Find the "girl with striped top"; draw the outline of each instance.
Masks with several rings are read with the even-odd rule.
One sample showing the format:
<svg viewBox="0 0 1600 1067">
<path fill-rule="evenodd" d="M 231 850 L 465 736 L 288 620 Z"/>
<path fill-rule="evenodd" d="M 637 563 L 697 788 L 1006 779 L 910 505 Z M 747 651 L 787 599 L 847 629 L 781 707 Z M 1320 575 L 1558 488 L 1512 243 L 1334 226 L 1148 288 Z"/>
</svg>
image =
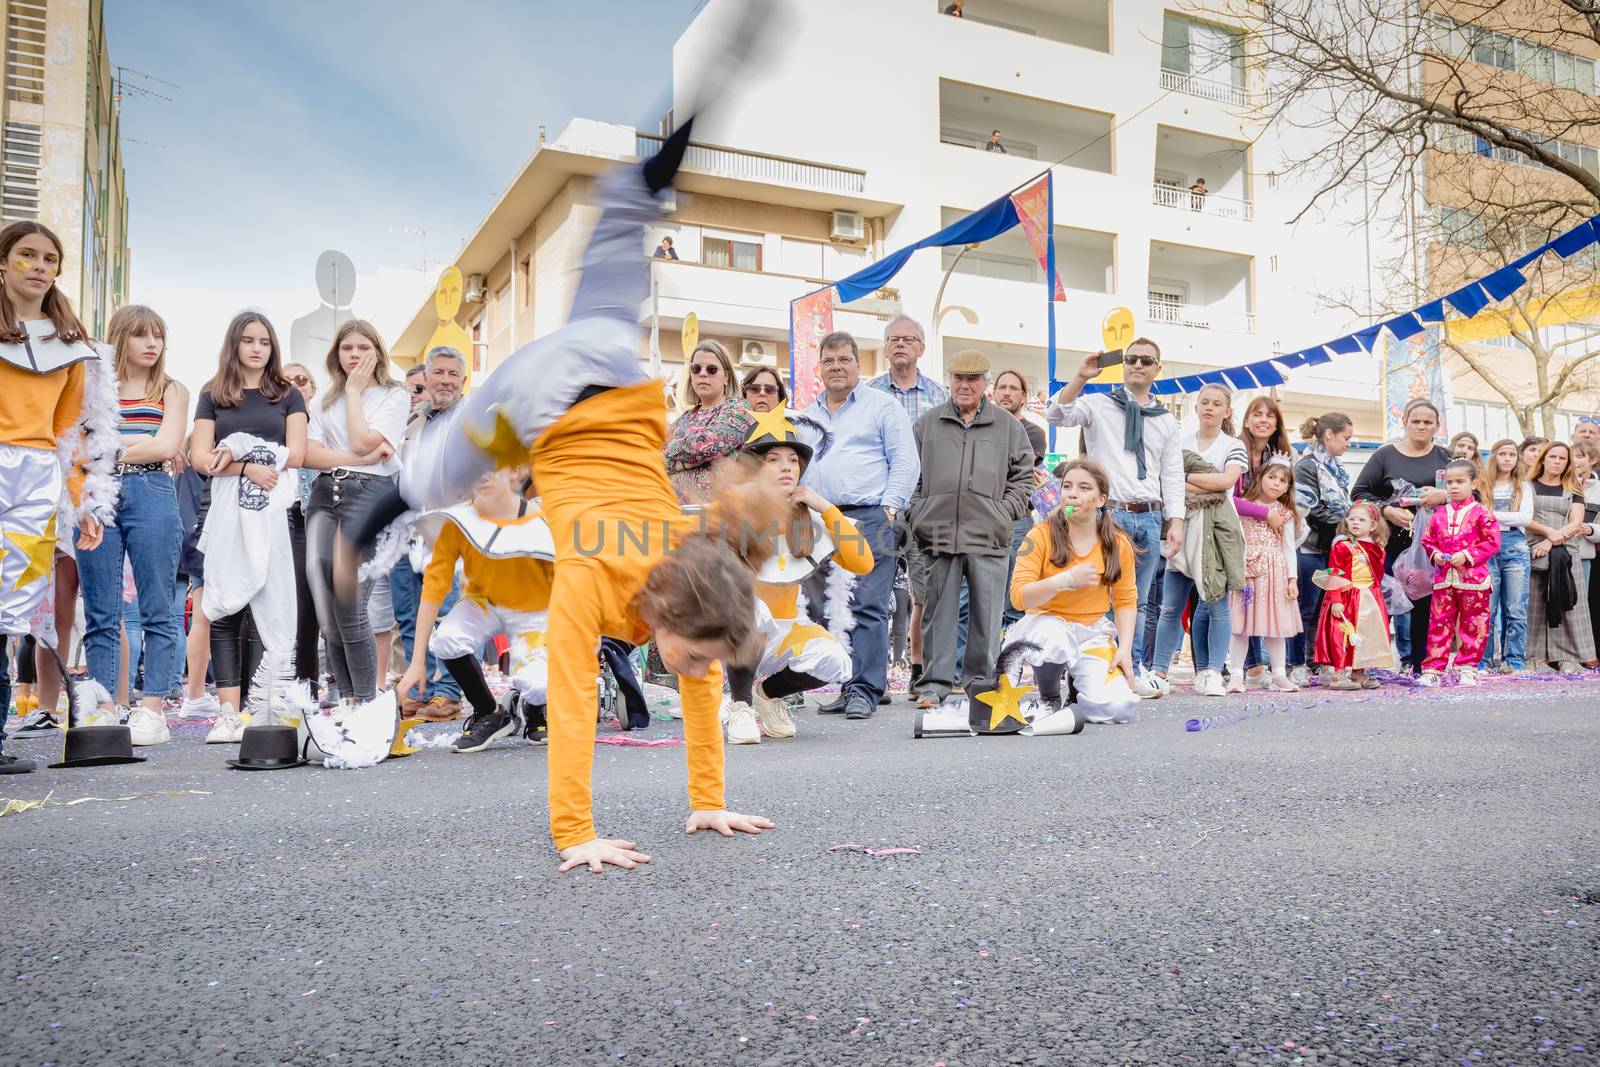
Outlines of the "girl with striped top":
<svg viewBox="0 0 1600 1067">
<path fill-rule="evenodd" d="M 140 626 L 144 629 L 146 691 L 128 719 L 134 745 L 154 745 L 171 739 L 161 703 L 180 654 L 181 628 L 173 612 L 179 553 L 183 535 L 173 475 L 173 460 L 181 448 L 188 419 L 189 396 L 185 387 L 165 373 L 166 325 L 159 315 L 148 307 L 133 304 L 119 309 L 109 321 L 107 337 L 118 382 L 123 453 L 117 468 L 119 491 L 115 522 L 106 526 L 100 546 L 78 552 L 78 567 L 85 612 L 84 644 L 91 677 L 106 689 L 106 703 L 118 682 L 124 560 L 130 561 L 137 591 Z"/>
</svg>

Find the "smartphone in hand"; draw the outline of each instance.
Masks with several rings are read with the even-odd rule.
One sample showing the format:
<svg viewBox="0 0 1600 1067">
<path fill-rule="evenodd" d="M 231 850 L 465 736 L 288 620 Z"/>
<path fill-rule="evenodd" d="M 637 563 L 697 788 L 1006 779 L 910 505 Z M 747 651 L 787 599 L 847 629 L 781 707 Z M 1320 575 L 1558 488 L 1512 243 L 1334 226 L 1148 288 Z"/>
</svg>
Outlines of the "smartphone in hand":
<svg viewBox="0 0 1600 1067">
<path fill-rule="evenodd" d="M 1097 360 L 1098 365 L 1101 370 L 1107 369 L 1114 366 L 1121 365 L 1124 361 L 1124 349 L 1117 349 L 1112 351 L 1100 353 Z"/>
</svg>

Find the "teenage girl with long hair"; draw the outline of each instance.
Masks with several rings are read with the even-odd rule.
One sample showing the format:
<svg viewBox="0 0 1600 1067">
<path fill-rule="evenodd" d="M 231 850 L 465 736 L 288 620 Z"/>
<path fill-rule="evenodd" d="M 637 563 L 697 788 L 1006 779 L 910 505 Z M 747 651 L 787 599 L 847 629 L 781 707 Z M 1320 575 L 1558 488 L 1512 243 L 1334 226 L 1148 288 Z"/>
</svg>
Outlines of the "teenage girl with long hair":
<svg viewBox="0 0 1600 1067">
<path fill-rule="evenodd" d="M 216 375 L 201 389 L 190 446 L 195 466 L 211 476 L 199 547 L 208 559 L 201 608 L 210 621 L 212 667 L 222 711 L 207 743 L 238 743 L 242 737 L 241 699 L 261 660 L 271 656 L 273 672 L 292 674 L 295 615 L 294 585 L 284 578 L 294 564 L 286 511 L 296 495 L 295 478 L 284 471 L 301 466 L 305 455 L 307 414 L 304 399 L 282 373 L 281 350 L 275 330 L 263 315 L 248 311 L 235 316 L 226 331 Z"/>
<path fill-rule="evenodd" d="M 119 627 L 123 617 L 124 559 L 131 563 L 137 594 L 139 621 L 145 635 L 145 692 L 127 720 L 135 746 L 157 744 L 171 739 L 162 704 L 180 655 L 182 630 L 172 611 L 183 532 L 173 476 L 173 460 L 180 451 L 188 421 L 188 391 L 165 372 L 166 323 L 155 311 L 142 305 L 126 305 L 112 314 L 107 334 L 118 384 L 123 454 L 117 466 L 119 489 L 116 517 L 97 548 L 77 554 L 85 614 L 84 645 L 90 676 L 110 693 L 117 691 Z"/>
<path fill-rule="evenodd" d="M 1248 457 L 1248 472 L 1234 485 L 1235 506 L 1241 520 L 1263 520 L 1274 533 L 1281 533 L 1286 519 L 1283 510 L 1263 507 L 1253 499 L 1251 492 L 1272 455 L 1293 455 L 1285 420 L 1278 402 L 1270 395 L 1258 395 L 1247 406 L 1240 422 L 1239 438 Z M 1243 668 L 1251 682 L 1264 682 L 1263 644 L 1258 640 L 1252 640 Z M 1298 566 L 1294 570 L 1298 580 Z"/>
<path fill-rule="evenodd" d="M 307 575 L 317 615 L 340 698 L 364 703 L 375 698 L 380 670 L 386 675 L 388 664 L 376 662 L 376 647 L 368 613 L 372 581 L 362 582 L 355 602 L 343 603 L 333 592 L 333 565 L 339 527 L 384 491 L 392 488 L 401 465 L 397 455 L 409 413 L 409 395 L 390 375 L 386 350 L 374 326 L 355 318 L 339 326 L 325 361 L 330 383 L 325 400 L 312 406 L 307 435 L 307 466 L 320 472 L 313 484 L 307 516 Z"/>
<path fill-rule="evenodd" d="M 1510 674 L 1524 670 L 1528 631 L 1527 624 L 1530 559 L 1526 526 L 1532 521 L 1533 497 L 1517 441 L 1502 438 L 1492 444 L 1479 484 L 1483 502 L 1493 509 L 1500 531 L 1500 547 L 1488 565 L 1491 587 L 1491 620 L 1484 665 Z"/>
</svg>

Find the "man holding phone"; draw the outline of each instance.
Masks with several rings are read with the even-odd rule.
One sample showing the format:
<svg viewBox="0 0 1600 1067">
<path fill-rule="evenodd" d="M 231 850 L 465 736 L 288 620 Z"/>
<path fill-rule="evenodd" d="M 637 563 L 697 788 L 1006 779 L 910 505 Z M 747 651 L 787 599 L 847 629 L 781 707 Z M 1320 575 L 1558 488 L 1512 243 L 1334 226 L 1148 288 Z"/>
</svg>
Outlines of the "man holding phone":
<svg viewBox="0 0 1600 1067">
<path fill-rule="evenodd" d="M 1140 337 L 1129 344 L 1123 354 L 1124 382 L 1108 393 L 1083 394 L 1084 387 L 1106 368 L 1118 362 L 1116 353 L 1098 353 L 1085 359 L 1072 379 L 1054 399 L 1047 417 L 1056 426 L 1083 428 L 1085 456 L 1106 468 L 1112 495 L 1106 506 L 1135 547 L 1139 613 L 1138 635 L 1144 632 L 1152 582 L 1161 555 L 1170 556 L 1181 549 L 1184 541 L 1185 481 L 1178 420 L 1151 393 L 1160 372 L 1160 349 L 1154 341 Z M 1154 698 L 1164 694 L 1143 661 L 1141 641 L 1130 651 L 1138 672 L 1133 688 L 1141 697 Z M 1164 548 L 1162 534 L 1163 517 L 1168 521 Z"/>
</svg>

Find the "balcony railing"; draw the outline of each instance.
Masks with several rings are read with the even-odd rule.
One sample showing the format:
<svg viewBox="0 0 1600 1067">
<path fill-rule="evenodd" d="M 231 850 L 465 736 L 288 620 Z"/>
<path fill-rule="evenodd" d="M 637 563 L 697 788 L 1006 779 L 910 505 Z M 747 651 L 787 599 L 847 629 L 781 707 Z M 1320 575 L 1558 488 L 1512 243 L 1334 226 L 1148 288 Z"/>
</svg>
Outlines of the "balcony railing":
<svg viewBox="0 0 1600 1067">
<path fill-rule="evenodd" d="M 1254 313 L 1227 308 L 1186 304 L 1155 299 L 1148 301 L 1148 316 L 1150 322 L 1223 332 L 1252 334 L 1257 330 Z"/>
<path fill-rule="evenodd" d="M 1249 102 L 1249 91 L 1228 81 L 1198 76 L 1163 68 L 1160 72 L 1160 84 L 1162 89 L 1233 105 L 1243 105 Z"/>
<path fill-rule="evenodd" d="M 807 187 L 836 193 L 861 194 L 865 192 L 865 173 L 857 170 L 798 161 L 761 153 L 690 143 L 684 159 L 684 166 L 690 169 L 737 179 Z M 660 149 L 662 137 L 638 132 L 636 136 L 636 155 L 645 159 Z"/>
<path fill-rule="evenodd" d="M 1197 192 L 1183 186 L 1158 180 L 1153 183 L 1152 202 L 1157 206 L 1215 217 L 1248 221 L 1253 219 L 1253 204 L 1248 200 L 1211 192 Z"/>
<path fill-rule="evenodd" d="M 986 150 L 991 135 L 949 126 L 941 126 L 940 139 L 942 143 L 961 147 Z M 1038 145 L 1014 138 L 1007 138 L 1002 133 L 1002 146 L 1006 149 L 1005 154 L 1030 159 L 1037 159 L 1039 155 Z"/>
</svg>

